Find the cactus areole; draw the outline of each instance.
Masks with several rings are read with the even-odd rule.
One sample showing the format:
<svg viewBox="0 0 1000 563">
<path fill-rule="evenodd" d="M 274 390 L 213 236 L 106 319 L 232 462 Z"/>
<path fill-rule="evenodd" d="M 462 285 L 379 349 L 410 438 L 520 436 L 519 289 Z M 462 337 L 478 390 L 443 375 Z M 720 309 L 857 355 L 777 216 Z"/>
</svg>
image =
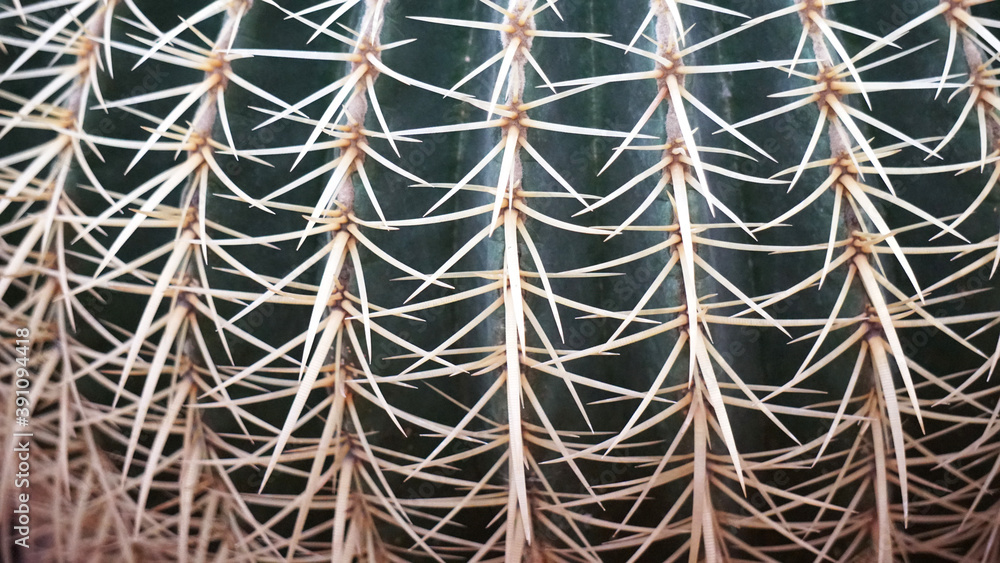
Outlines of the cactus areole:
<svg viewBox="0 0 1000 563">
<path fill-rule="evenodd" d="M 1000 562 L 1000 396 L 993 374 L 1000 355 L 1000 211 L 1000 2 L 987 0 L 82 0 L 8 0 L 0 8 L 0 555 L 4 561 L 662 562 Z"/>
</svg>

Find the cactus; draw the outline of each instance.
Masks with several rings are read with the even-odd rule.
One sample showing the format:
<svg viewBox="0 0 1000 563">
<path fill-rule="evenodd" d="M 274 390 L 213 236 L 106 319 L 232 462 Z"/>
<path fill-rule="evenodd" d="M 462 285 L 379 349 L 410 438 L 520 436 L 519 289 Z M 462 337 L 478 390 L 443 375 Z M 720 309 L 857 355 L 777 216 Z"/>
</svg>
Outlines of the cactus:
<svg viewBox="0 0 1000 563">
<path fill-rule="evenodd" d="M 990 380 L 999 356 L 1000 310 L 993 276 L 1000 258 L 997 211 L 1000 151 L 997 4 L 991 0 L 511 0 L 506 5 L 474 0 L 256 0 L 18 0 L 0 8 L 0 302 L 3 313 L 0 379 L 0 553 L 11 561 L 1000 561 L 998 397 Z"/>
</svg>

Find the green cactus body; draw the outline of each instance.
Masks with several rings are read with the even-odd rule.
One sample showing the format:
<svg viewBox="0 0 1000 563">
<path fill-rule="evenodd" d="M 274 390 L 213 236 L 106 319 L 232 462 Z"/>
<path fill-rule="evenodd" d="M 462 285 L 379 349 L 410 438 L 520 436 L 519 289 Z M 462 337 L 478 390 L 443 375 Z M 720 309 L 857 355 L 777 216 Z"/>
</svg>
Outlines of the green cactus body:
<svg viewBox="0 0 1000 563">
<path fill-rule="evenodd" d="M 2 306 L 0 554 L 11 561 L 997 561 L 997 396 L 990 378 L 998 357 L 998 305 L 992 277 L 999 255 L 996 200 L 1000 100 L 997 96 L 995 1 L 594 0 L 284 1 L 23 0 L 0 8 L 0 302 Z"/>
</svg>

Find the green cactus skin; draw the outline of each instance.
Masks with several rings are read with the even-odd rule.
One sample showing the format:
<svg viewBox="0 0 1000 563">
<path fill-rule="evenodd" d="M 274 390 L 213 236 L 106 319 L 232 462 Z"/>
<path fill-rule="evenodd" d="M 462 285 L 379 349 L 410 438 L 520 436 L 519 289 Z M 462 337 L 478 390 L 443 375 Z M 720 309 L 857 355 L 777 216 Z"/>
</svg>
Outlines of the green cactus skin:
<svg viewBox="0 0 1000 563">
<path fill-rule="evenodd" d="M 0 8 L 0 356 L 0 555 L 9 561 L 838 561 L 998 561 L 998 397 L 990 377 L 999 357 L 997 292 L 1000 106 L 995 75 L 1000 16 L 993 0 L 512 0 L 505 5 L 469 0 L 214 1 L 22 0 Z M 30 432 L 30 478 L 18 477 L 17 432 Z M 18 527 L 22 503 L 30 506 L 30 534 Z"/>
</svg>

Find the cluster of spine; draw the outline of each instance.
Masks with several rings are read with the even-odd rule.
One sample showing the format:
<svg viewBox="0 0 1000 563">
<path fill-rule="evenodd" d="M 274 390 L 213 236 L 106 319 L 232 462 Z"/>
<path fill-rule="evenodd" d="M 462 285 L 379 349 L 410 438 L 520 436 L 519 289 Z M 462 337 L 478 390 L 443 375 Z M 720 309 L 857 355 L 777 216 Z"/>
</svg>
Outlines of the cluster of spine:
<svg viewBox="0 0 1000 563">
<path fill-rule="evenodd" d="M 283 0 L 214 0 L 180 17 L 143 0 L 47 0 L 0 7 L 5 68 L 0 75 L 0 294 L 2 316 L 0 519 L 11 515 L 16 498 L 14 444 L 19 334 L 31 334 L 32 560 L 571 561 L 994 560 L 998 555 L 999 399 L 989 379 L 1000 356 L 997 313 L 969 279 L 1000 264 L 1000 235 L 971 241 L 972 226 L 990 219 L 1000 172 L 1000 98 L 996 93 L 997 21 L 974 14 L 992 0 L 942 0 L 882 37 L 836 19 L 876 0 L 768 2 L 748 18 L 728 3 L 691 0 L 622 0 L 614 7 L 545 0 L 472 1 L 450 14 L 402 0 L 330 0 L 293 12 Z M 422 27 L 478 45 L 445 84 L 420 79 L 422 68 L 394 68 L 391 53 L 425 46 L 397 34 Z M 742 146 L 773 162 L 774 148 L 745 131 L 800 112 L 816 119 L 791 149 L 799 163 L 768 178 L 741 172 Z M 925 138 L 909 132 L 922 108 L 901 123 L 879 114 L 880 104 L 911 91 L 928 93 L 927 105 L 955 98 L 954 122 Z M 763 61 L 710 61 L 726 46 L 797 19 L 799 42 Z M 702 92 L 743 73 L 779 78 L 729 96 L 794 98 L 774 109 L 743 116 L 746 101 L 714 109 Z M 963 210 L 952 216 L 912 203 L 908 182 L 929 175 L 948 177 Z M 789 359 L 748 366 L 728 355 L 744 330 L 789 344 Z M 941 56 L 941 74 L 893 82 L 865 78 L 933 51 Z M 788 287 L 760 289 L 752 266 L 731 267 L 732 260 L 807 273 Z M 606 163 L 591 177 L 554 158 L 556 139 Z M 310 76 L 280 91 L 261 86 L 286 61 L 311 63 Z M 169 83 L 128 93 L 128 76 L 152 64 L 171 69 Z M 297 48 L 269 48 L 257 39 L 277 19 L 303 39 Z M 939 46 L 907 44 L 909 35 L 942 22 L 949 32 Z M 623 18 L 576 32 L 572 15 L 586 9 Z M 580 76 L 545 59 L 561 49 L 593 74 Z M 922 365 L 936 350 L 955 356 L 954 370 L 938 373 Z M 410 99 L 434 98 L 440 115 L 407 115 Z M 95 123 L 104 115 L 142 128 L 108 135 Z M 753 197 L 773 200 L 768 217 L 741 218 Z M 817 241 L 779 234 L 824 219 Z M 639 28 L 628 45 L 604 33 L 628 20 Z M 247 320 L 267 310 L 274 334 L 248 329 Z M 274 143 L 258 141 L 246 123 L 283 132 Z M 931 352 L 908 349 L 910 333 L 932 335 Z M 606 295 L 622 276 L 637 289 L 617 300 Z M 628 132 L 607 128 L 594 111 L 632 124 Z M 404 158 L 430 142 L 429 166 Z M 0 551 L 18 550 L 5 520 Z M 961 154 L 967 128 L 979 150 Z M 605 245 L 600 259 L 573 250 Z M 621 67 L 587 66 L 589 55 Z"/>
<path fill-rule="evenodd" d="M 95 557 L 103 543 L 120 541 L 129 535 L 121 511 L 126 505 L 135 509 L 134 501 L 117 489 L 117 468 L 101 451 L 95 434 L 113 429 L 102 420 L 78 426 L 81 395 L 74 383 L 74 372 L 89 365 L 93 355 L 75 339 L 78 329 L 88 326 L 114 339 L 82 303 L 76 292 L 80 279 L 73 279 L 66 266 L 67 239 L 75 234 L 98 249 L 102 246 L 75 221 L 62 221 L 56 217 L 79 217 L 83 213 L 69 196 L 71 168 L 83 173 L 110 204 L 114 199 L 95 177 L 83 152 L 92 142 L 84 133 L 84 117 L 95 99 L 103 104 L 98 76 L 105 71 L 106 57 L 102 59 L 100 43 L 108 40 L 110 15 L 118 3 L 81 2 L 71 6 L 57 21 L 42 20 L 29 9 L 20 14 L 25 22 L 45 31 L 40 42 L 5 39 L 6 47 L 19 46 L 23 54 L 4 68 L 4 83 L 40 76 L 49 77 L 51 87 L 24 97 L 4 90 L 3 97 L 16 109 L 3 116 L 3 135 L 23 129 L 53 132 L 49 139 L 0 156 L 5 195 L 0 205 L 5 211 L 4 236 L 4 266 L 0 293 L 10 299 L 11 293 L 24 295 L 13 307 L 4 305 L 4 337 L 21 334 L 26 353 L 16 353 L 13 340 L 5 342 L 4 395 L 4 469 L 17 468 L 14 432 L 29 430 L 37 440 L 31 454 L 31 470 L 16 478 L 16 471 L 5 471 L 0 505 L 6 515 L 12 513 L 20 496 L 9 493 L 17 486 L 29 495 L 42 517 L 35 528 L 53 552 Z M 30 389 L 27 405 L 16 400 L 15 354 L 30 360 L 23 388 Z M 40 54 L 65 54 L 69 61 L 43 70 L 31 69 L 23 63 Z M 15 407 L 30 409 L 32 428 L 15 427 Z M 0 548 L 6 555 L 15 553 L 14 537 L 9 532 L 2 537 Z M 110 260 L 116 268 L 125 265 L 119 260 Z M 72 535 L 61 531 L 76 526 Z M 82 26 L 78 33 L 72 33 L 75 24 Z"/>
</svg>

